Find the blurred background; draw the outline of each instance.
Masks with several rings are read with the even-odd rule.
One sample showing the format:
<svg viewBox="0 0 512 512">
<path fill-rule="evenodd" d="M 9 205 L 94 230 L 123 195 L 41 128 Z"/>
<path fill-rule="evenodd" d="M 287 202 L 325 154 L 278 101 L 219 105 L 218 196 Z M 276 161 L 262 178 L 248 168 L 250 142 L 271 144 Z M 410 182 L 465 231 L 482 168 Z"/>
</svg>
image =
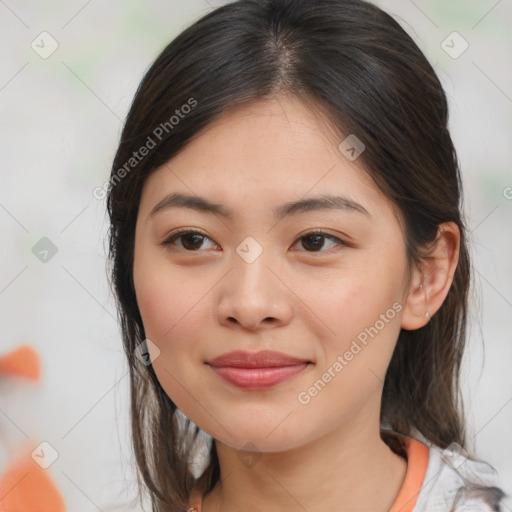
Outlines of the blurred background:
<svg viewBox="0 0 512 512">
<path fill-rule="evenodd" d="M 64 498 L 67 511 L 137 511 L 134 465 L 129 440 L 127 367 L 123 355 L 113 298 L 109 292 L 105 268 L 107 220 L 104 200 L 92 194 L 107 181 L 123 121 L 142 75 L 166 44 L 190 23 L 225 2 L 209 0 L 91 1 L 58 1 L 0 0 L 0 86 L 1 152 L 0 221 L 2 240 L 0 275 L 0 356 L 26 343 L 37 349 L 41 359 L 41 378 L 35 382 L 21 377 L 0 376 L 0 475 L 18 448 L 32 441 L 51 463 L 47 470 Z M 492 464 L 498 471 L 502 488 L 512 496 L 512 127 L 512 0 L 382 0 L 374 2 L 395 17 L 422 49 L 440 77 L 450 102 L 450 126 L 463 173 L 465 203 L 476 276 L 472 298 L 471 338 L 465 360 L 462 385 L 466 402 L 468 437 L 478 456 Z M 512 510 L 510 497 L 504 510 Z"/>
</svg>

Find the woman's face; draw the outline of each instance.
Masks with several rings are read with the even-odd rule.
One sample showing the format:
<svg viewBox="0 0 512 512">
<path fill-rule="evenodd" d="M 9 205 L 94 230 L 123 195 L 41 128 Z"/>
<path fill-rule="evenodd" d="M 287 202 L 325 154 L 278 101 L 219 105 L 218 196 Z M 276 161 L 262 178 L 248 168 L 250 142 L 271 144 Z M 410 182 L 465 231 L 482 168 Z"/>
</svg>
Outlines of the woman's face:
<svg viewBox="0 0 512 512">
<path fill-rule="evenodd" d="M 299 99 L 285 97 L 238 109 L 210 125 L 177 156 L 150 175 L 143 189 L 136 227 L 134 269 L 134 283 L 155 372 L 168 395 L 184 414 L 216 439 L 238 450 L 250 442 L 261 451 L 278 451 L 303 445 L 340 428 L 359 428 L 378 418 L 385 373 L 401 327 L 402 305 L 407 296 L 405 247 L 402 232 L 391 203 L 363 172 L 355 153 L 339 142 Z M 277 351 L 310 363 L 289 367 L 291 377 L 274 384 L 251 377 L 256 370 L 214 370 L 209 363 L 219 355 L 238 350 L 254 353 L 263 350 Z M 284 205 L 328 196 L 343 197 L 353 205 L 344 207 L 342 201 L 292 208 L 286 213 Z M 194 197 L 196 207 L 162 204 L 174 193 Z M 186 235 L 170 240 L 178 230 L 199 230 L 201 235 Z M 215 214 L 200 205 L 202 200 L 221 205 Z M 246 385 L 226 381 L 221 372 L 240 378 Z"/>
</svg>

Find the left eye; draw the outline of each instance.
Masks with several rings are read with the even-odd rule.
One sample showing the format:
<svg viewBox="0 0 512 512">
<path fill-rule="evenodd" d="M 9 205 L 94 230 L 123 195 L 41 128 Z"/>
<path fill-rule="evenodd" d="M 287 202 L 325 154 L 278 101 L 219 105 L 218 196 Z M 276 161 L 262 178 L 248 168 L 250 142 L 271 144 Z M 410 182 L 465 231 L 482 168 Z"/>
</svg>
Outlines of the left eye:
<svg viewBox="0 0 512 512">
<path fill-rule="evenodd" d="M 297 241 L 298 242 L 302 240 L 302 246 L 305 247 L 308 245 L 316 249 L 322 249 L 326 246 L 323 241 L 328 240 L 334 244 L 333 246 L 339 245 L 344 246 L 348 245 L 338 238 L 332 235 L 320 231 L 318 232 L 314 232 L 308 233 L 299 238 Z M 327 252 L 325 251 L 311 250 L 306 252 Z M 306 244 L 304 242 L 304 241 L 310 241 Z"/>
<path fill-rule="evenodd" d="M 206 235 L 200 231 L 192 230 L 184 230 L 176 233 L 162 243 L 163 246 L 173 245 L 176 240 L 182 240 L 180 249 L 184 249 L 188 252 L 196 252 L 203 244 L 204 239 L 212 240 Z M 326 252 L 317 249 L 324 249 L 325 246 L 324 241 L 329 240 L 335 245 L 347 246 L 347 244 L 335 236 L 320 231 L 316 231 L 305 234 L 298 239 L 297 240 L 294 245 L 301 241 L 303 248 L 307 246 L 314 249 L 312 250 L 306 250 L 306 252 Z"/>
</svg>

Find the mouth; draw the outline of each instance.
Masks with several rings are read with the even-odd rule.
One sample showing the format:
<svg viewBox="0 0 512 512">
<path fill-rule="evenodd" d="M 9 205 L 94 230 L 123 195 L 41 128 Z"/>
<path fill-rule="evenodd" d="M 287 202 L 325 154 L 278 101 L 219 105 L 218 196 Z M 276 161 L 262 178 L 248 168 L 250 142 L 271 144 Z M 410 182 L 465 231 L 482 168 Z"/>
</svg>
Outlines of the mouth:
<svg viewBox="0 0 512 512">
<path fill-rule="evenodd" d="M 239 388 L 256 390 L 271 387 L 292 378 L 305 370 L 314 363 L 310 360 L 297 358 L 283 353 L 271 351 L 263 351 L 256 353 L 237 351 L 224 354 L 206 363 L 214 373 L 226 382 Z"/>
</svg>

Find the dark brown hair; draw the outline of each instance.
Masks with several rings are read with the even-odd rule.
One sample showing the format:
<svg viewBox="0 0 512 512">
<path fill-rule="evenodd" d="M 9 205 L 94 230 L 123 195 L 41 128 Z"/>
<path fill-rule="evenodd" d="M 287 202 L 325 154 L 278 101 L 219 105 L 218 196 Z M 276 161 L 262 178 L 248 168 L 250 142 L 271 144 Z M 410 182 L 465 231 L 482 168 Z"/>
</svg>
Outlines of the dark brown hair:
<svg viewBox="0 0 512 512">
<path fill-rule="evenodd" d="M 466 449 L 462 405 L 459 388 L 459 371 L 465 342 L 470 266 L 462 208 L 462 186 L 457 158 L 448 129 L 448 110 L 446 97 L 438 77 L 420 49 L 393 18 L 375 6 L 362 0 L 241 0 L 215 9 L 184 30 L 166 47 L 146 73 L 136 93 L 123 130 L 113 164 L 107 198 L 110 221 L 109 248 L 111 283 L 116 297 L 124 345 L 130 371 L 132 435 L 141 488 L 148 489 L 154 511 L 182 511 L 193 488 L 203 493 L 213 488 L 219 477 L 218 457 L 212 442 L 210 464 L 197 482 L 191 474 L 186 461 L 198 428 L 188 435 L 177 426 L 177 408 L 161 386 L 151 365 L 145 366 L 135 355 L 136 348 L 146 337 L 137 304 L 133 280 L 134 234 L 142 188 L 149 174 L 174 156 L 212 121 L 237 107 L 281 94 L 290 94 L 312 105 L 338 130 L 340 140 L 351 132 L 366 144 L 360 158 L 369 176 L 401 212 L 409 267 L 421 263 L 436 240 L 439 224 L 451 221 L 457 225 L 461 234 L 459 260 L 451 288 L 441 308 L 424 327 L 411 331 L 401 329 L 384 384 L 381 415 L 395 431 L 408 435 L 415 429 L 442 449 L 455 442 Z M 142 158 L 133 161 L 133 152 L 150 143 L 155 146 Z M 383 439 L 398 453 L 403 454 L 403 446 L 384 434 Z"/>
</svg>

